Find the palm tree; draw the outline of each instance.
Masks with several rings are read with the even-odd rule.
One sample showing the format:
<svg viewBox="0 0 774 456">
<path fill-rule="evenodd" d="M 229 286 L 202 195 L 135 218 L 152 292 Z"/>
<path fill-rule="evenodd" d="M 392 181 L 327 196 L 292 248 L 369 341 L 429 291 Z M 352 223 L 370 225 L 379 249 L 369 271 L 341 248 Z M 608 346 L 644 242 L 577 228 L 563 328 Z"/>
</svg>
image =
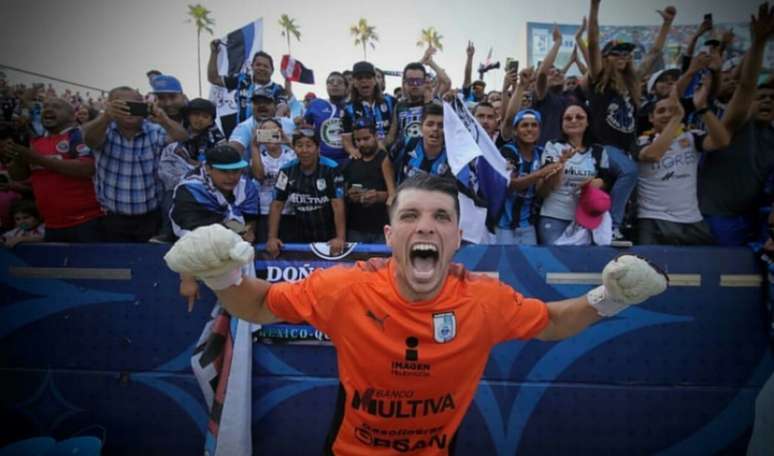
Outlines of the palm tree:
<svg viewBox="0 0 774 456">
<path fill-rule="evenodd" d="M 188 4 L 188 16 L 190 17 L 186 22 L 193 23 L 195 24 L 197 35 L 197 67 L 198 75 L 199 97 L 202 93 L 201 76 L 200 40 L 201 31 L 205 30 L 212 35 L 213 31 L 212 27 L 216 22 L 208 15 L 212 12 L 200 4 L 192 5 Z"/>
<path fill-rule="evenodd" d="M 282 36 L 286 38 L 288 47 L 288 54 L 291 54 L 290 49 L 291 35 L 294 36 L 297 41 L 300 41 L 301 34 L 299 30 L 300 26 L 295 23 L 295 19 L 291 18 L 286 14 L 282 14 L 280 19 L 278 23 L 282 27 L 283 31 L 281 33 Z"/>
<path fill-rule="evenodd" d="M 441 42 L 442 37 L 434 27 L 430 27 L 421 31 L 420 39 L 416 43 L 419 48 L 426 45 L 429 49 L 429 47 L 433 47 L 439 50 L 443 50 L 443 46 Z"/>
<path fill-rule="evenodd" d="M 351 26 L 350 31 L 351 35 L 355 37 L 355 42 L 353 43 L 357 46 L 361 45 L 363 48 L 364 60 L 367 60 L 367 45 L 370 45 L 372 49 L 375 49 L 375 42 L 379 42 L 379 38 L 375 30 L 375 26 L 370 26 L 365 18 L 360 18 L 357 24 Z"/>
</svg>

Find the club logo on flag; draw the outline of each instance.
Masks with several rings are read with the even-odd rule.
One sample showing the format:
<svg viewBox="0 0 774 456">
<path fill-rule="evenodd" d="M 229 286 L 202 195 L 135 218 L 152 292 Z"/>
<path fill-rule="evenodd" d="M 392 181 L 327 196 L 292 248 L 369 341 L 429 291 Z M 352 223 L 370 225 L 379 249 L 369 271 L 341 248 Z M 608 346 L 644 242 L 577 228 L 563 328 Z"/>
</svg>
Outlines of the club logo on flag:
<svg viewBox="0 0 774 456">
<path fill-rule="evenodd" d="M 446 343 L 454 339 L 456 335 L 456 320 L 454 312 L 444 312 L 442 313 L 437 313 L 433 314 L 433 320 L 434 340 L 439 343 Z"/>
</svg>

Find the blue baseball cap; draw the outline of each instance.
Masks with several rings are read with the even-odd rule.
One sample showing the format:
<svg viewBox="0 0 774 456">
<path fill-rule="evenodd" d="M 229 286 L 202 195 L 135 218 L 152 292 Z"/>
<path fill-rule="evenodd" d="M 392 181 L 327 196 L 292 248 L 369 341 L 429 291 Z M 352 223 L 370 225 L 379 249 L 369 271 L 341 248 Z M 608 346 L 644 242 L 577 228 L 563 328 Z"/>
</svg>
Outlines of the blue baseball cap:
<svg viewBox="0 0 774 456">
<path fill-rule="evenodd" d="M 205 156 L 206 164 L 218 170 L 233 170 L 245 168 L 248 164 L 237 150 L 233 146 L 226 144 L 221 144 L 210 148 L 205 151 Z"/>
<path fill-rule="evenodd" d="M 166 75 L 162 74 L 154 77 L 151 81 L 152 93 L 178 93 L 182 94 L 183 92 L 181 84 L 178 79 L 170 75 Z"/>
<path fill-rule="evenodd" d="M 522 120 L 530 118 L 534 118 L 540 126 L 542 123 L 542 118 L 539 112 L 532 109 L 525 109 L 518 112 L 514 118 L 513 125 L 515 128 Z"/>
</svg>

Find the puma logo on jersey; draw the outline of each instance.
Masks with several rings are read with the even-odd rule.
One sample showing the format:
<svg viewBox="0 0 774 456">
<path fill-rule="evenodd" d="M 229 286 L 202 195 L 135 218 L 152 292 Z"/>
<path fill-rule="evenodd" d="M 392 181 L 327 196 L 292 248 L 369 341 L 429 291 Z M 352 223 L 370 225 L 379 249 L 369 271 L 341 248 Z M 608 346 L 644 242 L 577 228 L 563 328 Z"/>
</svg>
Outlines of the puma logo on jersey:
<svg viewBox="0 0 774 456">
<path fill-rule="evenodd" d="M 384 317 L 380 318 L 370 310 L 367 310 L 366 315 L 366 316 L 374 321 L 383 331 L 385 322 L 389 317 L 388 313 L 387 315 L 386 313 Z"/>
</svg>

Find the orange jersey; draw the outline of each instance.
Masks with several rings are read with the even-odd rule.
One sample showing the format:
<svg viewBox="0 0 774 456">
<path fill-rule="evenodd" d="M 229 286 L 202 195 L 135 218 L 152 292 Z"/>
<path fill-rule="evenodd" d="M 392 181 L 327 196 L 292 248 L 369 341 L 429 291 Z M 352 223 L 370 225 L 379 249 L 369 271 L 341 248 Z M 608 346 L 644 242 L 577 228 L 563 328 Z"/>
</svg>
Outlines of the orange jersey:
<svg viewBox="0 0 774 456">
<path fill-rule="evenodd" d="M 279 318 L 295 323 L 306 321 L 329 335 L 336 348 L 340 381 L 344 392 L 343 402 L 339 397 L 338 426 L 331 451 L 337 455 L 364 455 L 403 452 L 418 454 L 447 454 L 457 429 L 474 395 L 493 346 L 508 339 L 530 339 L 548 325 L 547 307 L 542 301 L 523 297 L 508 286 L 492 278 L 469 273 L 460 265 L 452 265 L 441 292 L 432 301 L 408 302 L 398 294 L 394 278 L 395 262 L 389 259 L 372 259 L 354 266 L 315 270 L 307 279 L 299 283 L 283 283 L 272 285 L 268 294 L 268 308 Z"/>
</svg>

